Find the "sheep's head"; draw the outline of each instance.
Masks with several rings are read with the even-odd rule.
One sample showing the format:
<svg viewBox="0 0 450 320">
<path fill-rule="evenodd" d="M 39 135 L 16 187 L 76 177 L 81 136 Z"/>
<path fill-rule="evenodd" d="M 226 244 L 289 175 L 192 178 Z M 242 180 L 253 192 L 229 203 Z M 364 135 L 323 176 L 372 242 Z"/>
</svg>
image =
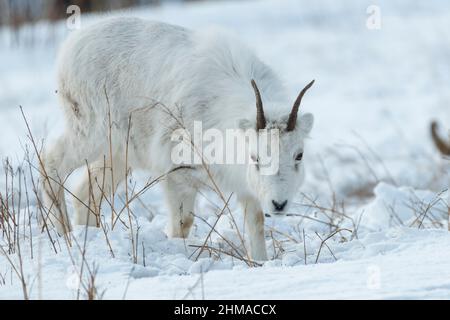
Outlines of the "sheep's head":
<svg viewBox="0 0 450 320">
<path fill-rule="evenodd" d="M 308 84 L 299 94 L 289 115 L 283 115 L 278 119 L 270 119 L 266 118 L 260 93 L 256 83 L 252 79 L 252 85 L 255 92 L 257 113 L 256 122 L 256 143 L 249 143 L 249 153 L 251 160 L 247 170 L 247 180 L 249 188 L 259 200 L 265 212 L 271 214 L 288 214 L 289 207 L 292 203 L 293 198 L 304 180 L 304 165 L 303 161 L 304 147 L 304 141 L 312 129 L 314 120 L 313 115 L 309 113 L 298 116 L 299 108 L 303 97 L 307 90 L 313 85 L 314 81 Z M 240 127 L 245 129 L 245 124 Z"/>
</svg>

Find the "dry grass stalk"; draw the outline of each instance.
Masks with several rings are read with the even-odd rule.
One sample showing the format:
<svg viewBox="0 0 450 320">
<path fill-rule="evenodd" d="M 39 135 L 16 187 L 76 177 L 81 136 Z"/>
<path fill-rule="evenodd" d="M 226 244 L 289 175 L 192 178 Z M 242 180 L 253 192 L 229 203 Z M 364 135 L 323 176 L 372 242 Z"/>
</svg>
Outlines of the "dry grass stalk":
<svg viewBox="0 0 450 320">
<path fill-rule="evenodd" d="M 317 232 L 316 233 L 317 237 L 321 240 L 321 242 L 316 258 L 315 262 L 317 265 L 320 255 L 321 251 L 323 246 L 326 246 L 330 253 L 336 261 L 337 259 L 332 251 L 329 247 L 326 242 L 327 241 L 333 237 L 335 235 L 340 232 L 345 231 L 352 233 L 352 230 L 346 229 L 339 229 L 333 232 L 324 239 L 323 240 Z"/>
</svg>

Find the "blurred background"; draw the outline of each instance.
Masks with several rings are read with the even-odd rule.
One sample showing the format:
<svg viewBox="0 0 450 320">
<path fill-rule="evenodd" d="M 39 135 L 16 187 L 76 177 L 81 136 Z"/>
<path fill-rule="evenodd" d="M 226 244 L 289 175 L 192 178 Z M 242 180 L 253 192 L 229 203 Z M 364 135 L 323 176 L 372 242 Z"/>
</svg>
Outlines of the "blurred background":
<svg viewBox="0 0 450 320">
<path fill-rule="evenodd" d="M 83 13 L 100 12 L 116 10 L 126 8 L 145 6 L 155 6 L 169 2 L 188 2 L 196 0 L 0 0 L 0 26 L 6 26 L 10 27 L 12 32 L 17 32 L 22 26 L 42 21 L 54 22 L 67 17 L 67 8 L 72 5 L 78 6 Z M 16 38 L 17 42 L 21 40 L 19 33 Z"/>
<path fill-rule="evenodd" d="M 66 15 L 66 8 L 72 5 L 76 5 L 80 7 L 83 12 L 87 12 L 111 10 L 136 6 L 151 5 L 157 5 L 166 0 L 0 0 L 0 25 L 8 25 L 16 27 L 26 23 L 35 22 L 42 19 L 49 20 L 63 19 Z M 188 0 L 177 0 L 180 1 L 190 1 Z"/>
</svg>

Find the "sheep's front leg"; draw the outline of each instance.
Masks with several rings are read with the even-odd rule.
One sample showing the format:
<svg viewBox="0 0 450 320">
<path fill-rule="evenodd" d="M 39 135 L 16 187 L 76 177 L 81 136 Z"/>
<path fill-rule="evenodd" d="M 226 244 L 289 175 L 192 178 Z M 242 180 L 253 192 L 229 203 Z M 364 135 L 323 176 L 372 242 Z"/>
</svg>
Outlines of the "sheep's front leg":
<svg viewBox="0 0 450 320">
<path fill-rule="evenodd" d="M 187 238 L 194 220 L 194 207 L 197 190 L 188 184 L 180 177 L 175 174 L 170 174 L 165 181 L 165 191 L 167 204 L 169 208 L 169 217 L 168 236 L 174 238 Z"/>
<path fill-rule="evenodd" d="M 268 260 L 264 235 L 264 215 L 261 207 L 259 203 L 254 199 L 248 198 L 246 199 L 240 199 L 241 205 L 242 205 L 245 217 L 245 224 L 250 244 L 250 251 L 252 259 L 259 261 L 264 261 Z"/>
</svg>

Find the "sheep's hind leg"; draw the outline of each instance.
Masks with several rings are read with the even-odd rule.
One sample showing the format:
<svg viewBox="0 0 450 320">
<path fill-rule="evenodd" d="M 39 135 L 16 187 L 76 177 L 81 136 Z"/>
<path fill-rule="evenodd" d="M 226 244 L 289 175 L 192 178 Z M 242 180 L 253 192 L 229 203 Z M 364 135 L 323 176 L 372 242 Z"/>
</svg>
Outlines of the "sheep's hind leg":
<svg viewBox="0 0 450 320">
<path fill-rule="evenodd" d="M 79 158 L 75 152 L 67 152 L 67 150 L 76 150 L 72 145 L 72 141 L 69 135 L 65 134 L 57 140 L 54 145 L 43 153 L 42 157 L 41 176 L 42 198 L 42 203 L 45 214 L 43 222 L 49 226 L 54 226 L 59 234 L 64 234 L 71 231 L 71 227 L 64 196 L 65 187 L 64 184 L 70 172 L 80 166 Z"/>
<path fill-rule="evenodd" d="M 108 156 L 89 165 L 89 170 L 86 169 L 84 178 L 79 185 L 75 193 L 78 198 L 74 200 L 75 216 L 75 225 L 100 226 L 100 217 L 101 205 L 107 201 L 111 201 L 110 197 L 113 191 L 126 177 L 125 164 L 120 157 L 114 157 L 112 166 Z"/>
</svg>

